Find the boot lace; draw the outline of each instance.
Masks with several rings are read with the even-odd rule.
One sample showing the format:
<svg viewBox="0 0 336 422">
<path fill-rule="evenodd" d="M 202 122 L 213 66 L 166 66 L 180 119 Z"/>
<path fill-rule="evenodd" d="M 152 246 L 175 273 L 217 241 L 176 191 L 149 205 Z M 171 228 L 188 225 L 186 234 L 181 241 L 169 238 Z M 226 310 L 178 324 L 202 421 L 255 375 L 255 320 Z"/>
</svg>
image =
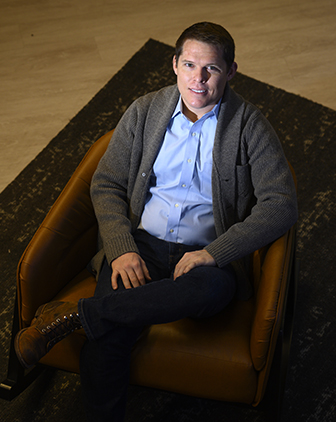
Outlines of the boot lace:
<svg viewBox="0 0 336 422">
<path fill-rule="evenodd" d="M 83 328 L 82 327 L 78 313 L 71 314 L 58 318 L 53 322 L 45 328 L 41 330 L 42 334 L 46 336 L 49 341 L 47 347 L 47 352 L 57 343 L 70 334 L 74 331 L 78 329 Z"/>
</svg>

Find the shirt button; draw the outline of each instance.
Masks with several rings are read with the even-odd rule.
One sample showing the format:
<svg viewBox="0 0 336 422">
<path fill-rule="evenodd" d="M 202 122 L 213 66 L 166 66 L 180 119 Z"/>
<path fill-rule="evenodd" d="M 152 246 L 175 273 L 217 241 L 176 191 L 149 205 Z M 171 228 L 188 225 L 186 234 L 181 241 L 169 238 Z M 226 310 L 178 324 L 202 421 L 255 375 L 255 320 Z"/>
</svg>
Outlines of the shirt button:
<svg viewBox="0 0 336 422">
<path fill-rule="evenodd" d="M 182 187 L 185 188 L 186 186 L 186 184 L 182 184 Z"/>
<path fill-rule="evenodd" d="M 175 208 L 178 208 L 179 206 L 179 204 L 177 202 L 175 205 Z"/>
<path fill-rule="evenodd" d="M 194 132 L 192 134 L 193 137 L 197 136 L 197 134 L 198 133 Z"/>
<path fill-rule="evenodd" d="M 174 232 L 174 229 L 170 229 L 169 232 L 172 233 Z"/>
<path fill-rule="evenodd" d="M 145 177 L 146 175 L 146 173 L 144 171 L 142 174 L 142 177 Z"/>
<path fill-rule="evenodd" d="M 190 158 L 186 161 L 189 163 L 193 162 L 192 161 Z"/>
</svg>

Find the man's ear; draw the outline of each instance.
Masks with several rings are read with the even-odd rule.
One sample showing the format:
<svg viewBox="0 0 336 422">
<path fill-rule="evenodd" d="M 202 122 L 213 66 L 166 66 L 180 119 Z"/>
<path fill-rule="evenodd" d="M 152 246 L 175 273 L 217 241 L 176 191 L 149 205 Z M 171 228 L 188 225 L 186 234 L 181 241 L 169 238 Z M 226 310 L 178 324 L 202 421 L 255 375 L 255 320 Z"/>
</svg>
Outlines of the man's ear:
<svg viewBox="0 0 336 422">
<path fill-rule="evenodd" d="M 173 58 L 173 69 L 175 74 L 177 75 L 177 68 L 176 55 L 174 55 Z"/>
<path fill-rule="evenodd" d="M 233 63 L 227 75 L 227 80 L 230 81 L 235 75 L 237 71 L 238 66 L 236 62 L 233 62 Z"/>
</svg>

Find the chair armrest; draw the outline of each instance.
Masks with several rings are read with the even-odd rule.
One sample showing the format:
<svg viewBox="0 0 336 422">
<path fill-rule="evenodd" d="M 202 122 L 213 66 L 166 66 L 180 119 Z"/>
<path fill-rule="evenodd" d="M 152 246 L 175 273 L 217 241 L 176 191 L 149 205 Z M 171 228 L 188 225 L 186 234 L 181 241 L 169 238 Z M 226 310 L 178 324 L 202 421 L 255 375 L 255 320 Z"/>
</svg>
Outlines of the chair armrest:
<svg viewBox="0 0 336 422">
<path fill-rule="evenodd" d="M 112 133 L 110 132 L 98 140 L 90 149 L 78 167 L 33 237 L 22 256 L 17 268 L 17 278 L 19 313 L 22 327 L 29 325 L 38 307 L 42 304 L 51 301 L 64 286 L 68 283 L 81 271 L 85 268 L 96 251 L 97 243 L 97 224 L 90 196 L 90 185 L 92 176 L 102 155 L 105 151 Z"/>
<path fill-rule="evenodd" d="M 259 371 L 263 369 L 269 357 L 274 351 L 285 307 L 285 303 L 287 288 L 289 282 L 292 256 L 293 239 L 295 228 L 293 227 L 284 235 L 271 244 L 268 249 L 261 267 L 259 286 L 255 294 L 255 309 L 251 333 L 251 341 L 250 346 L 252 359 L 255 369 Z"/>
<path fill-rule="evenodd" d="M 296 244 L 296 224 L 281 237 L 269 245 L 256 252 L 253 257 L 253 281 L 255 292 L 255 311 L 251 334 L 251 357 L 256 370 L 260 371 L 265 367 L 266 363 L 272 359 L 280 327 L 286 307 L 287 293 L 291 277 L 291 272 Z M 293 179 L 297 190 L 297 181 L 295 172 L 289 161 L 288 163 Z"/>
</svg>

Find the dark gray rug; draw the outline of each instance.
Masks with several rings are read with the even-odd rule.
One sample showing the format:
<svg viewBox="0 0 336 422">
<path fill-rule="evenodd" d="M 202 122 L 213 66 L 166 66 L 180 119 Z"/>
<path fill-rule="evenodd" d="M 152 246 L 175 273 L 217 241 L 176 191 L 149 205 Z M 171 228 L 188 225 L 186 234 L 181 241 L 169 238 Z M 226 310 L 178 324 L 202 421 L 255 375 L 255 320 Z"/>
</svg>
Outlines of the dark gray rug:
<svg viewBox="0 0 336 422">
<path fill-rule="evenodd" d="M 300 215 L 298 235 L 298 253 L 301 263 L 297 308 L 289 371 L 283 411 L 284 421 L 325 422 L 336 420 L 336 380 L 335 376 L 336 336 L 335 321 L 336 217 L 336 111 L 239 74 L 230 83 L 236 91 L 261 108 L 276 129 L 283 144 L 286 155 L 296 171 L 298 182 Z M 0 381 L 6 377 L 12 315 L 15 292 L 15 273 L 17 263 L 25 247 L 78 164 L 91 144 L 115 125 L 129 104 L 138 96 L 176 82 L 170 65 L 174 48 L 150 39 L 145 45 L 73 119 L 0 195 L 0 267 L 1 271 L 0 294 Z M 132 386 L 130 390 L 127 422 L 155 421 L 170 422 L 264 421 L 263 412 L 248 406 L 198 399 L 165 392 Z M 81 422 L 85 419 L 81 402 L 79 376 L 49 369 L 17 398 L 10 403 L 0 399 L 0 420 L 4 422 L 24 421 Z"/>
</svg>

